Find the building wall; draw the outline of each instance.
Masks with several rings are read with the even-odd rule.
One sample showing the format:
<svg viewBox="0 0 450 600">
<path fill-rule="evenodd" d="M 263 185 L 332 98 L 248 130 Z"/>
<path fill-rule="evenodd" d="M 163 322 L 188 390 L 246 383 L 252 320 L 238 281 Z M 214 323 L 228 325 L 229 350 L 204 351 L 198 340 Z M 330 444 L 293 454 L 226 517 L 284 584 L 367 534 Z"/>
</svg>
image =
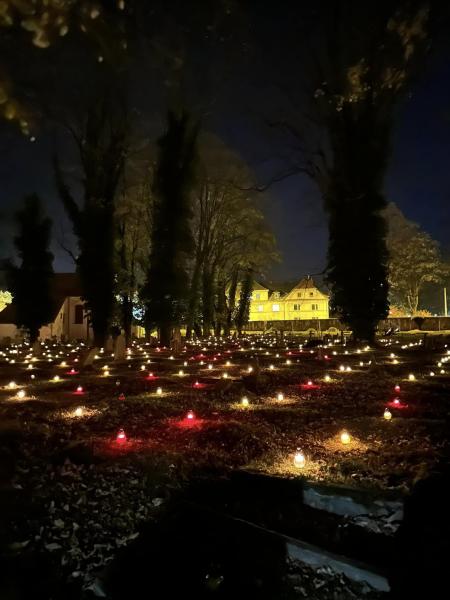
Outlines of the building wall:
<svg viewBox="0 0 450 600">
<path fill-rule="evenodd" d="M 83 312 L 83 324 L 75 324 L 76 306 L 83 305 L 81 297 L 67 297 L 62 304 L 54 321 L 47 325 L 41 327 L 39 335 L 40 339 L 49 339 L 53 338 L 69 340 L 73 340 L 78 339 L 87 341 L 88 337 L 92 339 L 92 331 L 91 327 L 88 334 L 88 323 L 86 315 Z M 21 337 L 21 333 L 14 324 L 0 324 L 0 339 L 8 337 L 13 340 Z"/>
<path fill-rule="evenodd" d="M 7 338 L 9 338 L 14 341 L 17 335 L 17 327 L 13 324 L 0 324 L 0 340 Z"/>
<path fill-rule="evenodd" d="M 84 306 L 81 297 L 67 297 L 64 302 L 54 324 L 53 335 L 59 337 L 64 336 L 66 340 L 75 339 L 87 340 L 88 336 L 92 338 L 92 331 L 90 327 L 88 332 L 88 321 L 86 315 L 83 310 L 83 323 L 77 324 L 75 321 L 77 306 Z"/>
<path fill-rule="evenodd" d="M 316 288 L 294 289 L 290 293 L 282 297 L 276 292 L 268 296 L 268 291 L 256 290 L 252 294 L 250 305 L 249 321 L 275 321 L 315 319 L 329 319 L 328 297 Z"/>
<path fill-rule="evenodd" d="M 348 328 L 337 319 L 332 318 L 326 319 L 300 319 L 281 321 L 283 320 L 261 321 L 257 321 L 249 322 L 244 329 L 247 332 L 276 331 L 280 331 L 296 333 L 311 334 L 319 336 L 323 334 L 337 335 L 342 331 L 348 331 Z"/>
</svg>

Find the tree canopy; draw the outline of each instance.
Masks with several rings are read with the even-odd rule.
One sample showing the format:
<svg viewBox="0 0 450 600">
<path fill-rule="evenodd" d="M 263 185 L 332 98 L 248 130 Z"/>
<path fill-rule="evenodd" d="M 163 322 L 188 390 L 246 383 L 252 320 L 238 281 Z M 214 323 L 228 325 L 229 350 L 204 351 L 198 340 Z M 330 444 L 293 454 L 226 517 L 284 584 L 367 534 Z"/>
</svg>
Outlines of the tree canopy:
<svg viewBox="0 0 450 600">
<path fill-rule="evenodd" d="M 447 274 L 448 270 L 442 260 L 438 243 L 434 240 L 416 224 L 406 218 L 394 203 L 390 203 L 384 213 L 388 224 L 388 230 L 387 243 L 389 255 L 389 272 L 390 300 L 392 304 L 405 310 L 409 315 L 414 316 L 418 314 L 421 291 L 426 283 L 440 283 Z"/>
</svg>

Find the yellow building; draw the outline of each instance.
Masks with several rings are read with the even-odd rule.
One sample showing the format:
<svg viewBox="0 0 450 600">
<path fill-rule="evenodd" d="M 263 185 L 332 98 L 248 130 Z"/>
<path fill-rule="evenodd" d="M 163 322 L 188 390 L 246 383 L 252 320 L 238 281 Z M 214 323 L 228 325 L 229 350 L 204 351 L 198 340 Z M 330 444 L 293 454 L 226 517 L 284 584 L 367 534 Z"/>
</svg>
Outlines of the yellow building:
<svg viewBox="0 0 450 600">
<path fill-rule="evenodd" d="M 269 292 L 269 289 L 256 282 L 254 282 L 250 305 L 249 321 L 299 320 L 316 319 L 329 319 L 329 300 L 328 296 L 319 290 L 316 286 L 312 278 L 308 276 L 304 278 L 289 292 L 285 294 L 278 291 Z"/>
</svg>

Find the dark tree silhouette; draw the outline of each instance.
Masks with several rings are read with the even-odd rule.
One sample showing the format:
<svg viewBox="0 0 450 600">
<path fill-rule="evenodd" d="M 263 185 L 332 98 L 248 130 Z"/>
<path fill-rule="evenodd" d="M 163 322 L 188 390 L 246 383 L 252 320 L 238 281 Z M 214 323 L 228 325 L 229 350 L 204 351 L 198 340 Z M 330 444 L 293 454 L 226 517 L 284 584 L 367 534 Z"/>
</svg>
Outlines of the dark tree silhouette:
<svg viewBox="0 0 450 600">
<path fill-rule="evenodd" d="M 308 38 L 310 45 L 308 55 L 312 58 L 308 74 L 314 79 L 309 113 L 305 115 L 305 102 L 295 115 L 277 118 L 271 125 L 277 126 L 293 139 L 300 154 L 290 157 L 285 173 L 274 177 L 273 182 L 298 172 L 307 173 L 319 185 L 328 217 L 329 236 L 327 278 L 332 294 L 332 307 L 351 328 L 355 339 L 373 341 L 378 321 L 388 314 L 388 292 L 386 232 L 383 210 L 386 206 L 383 185 L 390 149 L 394 112 L 429 45 L 431 24 L 430 5 L 420 2 L 388 2 L 366 3 L 336 0 L 329 3 L 319 3 Z"/>
<path fill-rule="evenodd" d="M 56 180 L 61 200 L 72 223 L 73 230 L 78 240 L 79 253 L 76 259 L 77 270 L 80 276 L 83 290 L 83 298 L 89 313 L 94 335 L 94 347 L 104 346 L 108 334 L 114 307 L 114 291 L 115 279 L 114 262 L 115 230 L 114 217 L 116 193 L 123 170 L 126 152 L 126 143 L 127 123 L 124 117 L 124 107 L 120 103 L 114 104 L 112 90 L 92 105 L 88 111 L 82 130 L 78 132 L 71 128 L 71 132 L 79 149 L 80 161 L 83 172 L 84 202 L 81 208 L 75 200 L 65 182 L 57 159 L 55 157 L 55 166 Z"/>
<path fill-rule="evenodd" d="M 20 265 L 16 266 L 11 261 L 7 265 L 7 276 L 16 310 L 15 323 L 18 327 L 27 328 L 30 344 L 34 344 L 39 335 L 39 329 L 50 322 L 53 316 L 53 305 L 51 295 L 51 285 L 53 277 L 53 254 L 49 251 L 52 223 L 50 219 L 43 215 L 40 199 L 34 194 L 25 198 L 24 207 L 16 212 L 16 219 L 19 231 L 14 241 L 20 260 Z"/>
<path fill-rule="evenodd" d="M 394 109 L 414 68 L 418 51 L 427 39 L 428 11 L 424 8 L 405 4 L 397 10 L 387 3 L 370 10 L 351 2 L 344 6 L 336 4 L 326 32 L 327 39 L 325 69 L 315 93 L 318 111 L 322 116 L 327 133 L 329 162 L 323 193 L 329 220 L 329 235 L 327 280 L 331 288 L 333 305 L 344 321 L 350 325 L 355 339 L 373 341 L 378 321 L 388 315 L 388 254 L 386 244 L 386 226 L 382 211 L 386 206 L 383 185 L 389 154 Z"/>
<path fill-rule="evenodd" d="M 253 282 L 253 274 L 251 269 L 248 269 L 245 274 L 241 284 L 239 300 L 235 320 L 235 324 L 238 334 L 241 335 L 244 325 L 248 322 L 249 316 L 250 300 L 252 292 Z"/>
<path fill-rule="evenodd" d="M 149 273 L 142 293 L 146 301 L 146 318 L 147 326 L 157 326 L 160 333 L 160 340 L 163 345 L 169 346 L 174 327 L 178 326 L 186 313 L 189 285 L 187 262 L 195 248 L 190 223 L 193 214 L 191 196 L 195 180 L 197 153 L 198 124 L 194 123 L 187 112 L 176 113 L 169 110 L 168 115 L 167 130 L 158 142 L 159 152 L 154 181 L 153 224 Z"/>
</svg>

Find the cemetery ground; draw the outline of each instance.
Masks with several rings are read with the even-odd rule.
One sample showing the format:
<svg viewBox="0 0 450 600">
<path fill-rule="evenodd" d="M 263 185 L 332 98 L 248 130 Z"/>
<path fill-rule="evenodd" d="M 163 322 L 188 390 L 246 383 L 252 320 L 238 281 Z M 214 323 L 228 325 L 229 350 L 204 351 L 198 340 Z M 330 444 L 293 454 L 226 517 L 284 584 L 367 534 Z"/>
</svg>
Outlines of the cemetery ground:
<svg viewBox="0 0 450 600">
<path fill-rule="evenodd" d="M 215 340 L 189 345 L 178 355 L 143 343 L 135 344 L 123 362 L 115 362 L 110 353 L 101 352 L 91 368 L 80 367 L 83 346 L 50 344 L 34 357 L 27 346 L 6 348 L 0 358 L 1 545 L 4 582 L 0 582 L 1 598 L 33 598 L 140 597 L 136 591 L 141 584 L 195 590 L 198 597 L 230 597 L 234 579 L 251 592 L 261 564 L 264 571 L 261 593 L 251 597 L 382 598 L 386 591 L 330 567 L 330 559 L 320 566 L 304 563 L 299 549 L 300 563 L 289 555 L 288 571 L 278 578 L 286 562 L 286 540 L 299 540 L 332 555 L 372 564 L 383 573 L 390 568 L 402 515 L 399 506 L 417 482 L 439 468 L 449 458 L 450 353 L 442 336 L 430 349 L 417 338 L 380 340 L 375 348 L 338 345 L 308 347 L 304 340 L 253 336 L 242 340 Z M 351 495 L 354 505 L 377 506 L 369 515 L 338 506 Z M 231 554 L 235 563 L 224 566 Z M 245 563 L 249 577 L 240 571 Z M 229 550 L 226 560 L 219 552 Z M 276 588 L 282 578 L 283 590 Z"/>
</svg>

